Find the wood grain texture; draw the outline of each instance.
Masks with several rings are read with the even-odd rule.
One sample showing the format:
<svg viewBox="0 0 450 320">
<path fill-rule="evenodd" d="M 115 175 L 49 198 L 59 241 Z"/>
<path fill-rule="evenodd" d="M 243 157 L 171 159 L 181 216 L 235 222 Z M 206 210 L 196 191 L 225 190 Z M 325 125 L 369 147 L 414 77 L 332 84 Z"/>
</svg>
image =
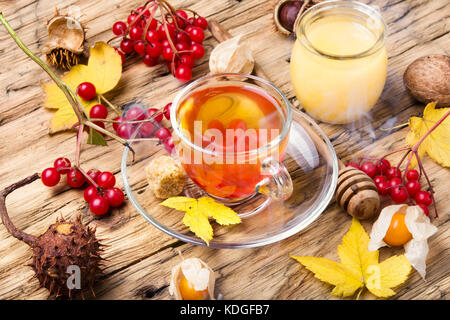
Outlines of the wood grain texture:
<svg viewBox="0 0 450 320">
<path fill-rule="evenodd" d="M 350 225 L 352 219 L 333 202 L 315 222 L 302 232 L 276 244 L 254 249 L 220 250 L 198 247 L 180 242 L 157 230 L 144 220 L 128 202 L 105 219 L 95 220 L 89 213 L 80 191 L 60 187 L 49 189 L 37 182 L 10 195 L 6 202 L 15 225 L 30 234 L 39 235 L 61 214 L 68 220 L 82 214 L 84 223 L 98 226 L 98 235 L 109 246 L 106 251 L 106 275 L 97 289 L 98 299 L 169 299 L 168 287 L 171 268 L 179 261 L 178 250 L 186 257 L 200 257 L 218 273 L 217 290 L 227 299 L 330 299 L 330 286 L 320 282 L 308 271 L 290 258 L 287 254 L 323 256 L 337 261 L 337 247 Z M 381 129 L 407 122 L 410 116 L 422 114 L 424 106 L 411 98 L 404 89 L 402 75 L 408 64 L 422 55 L 435 53 L 450 54 L 450 3 L 446 0 L 362 0 L 379 7 L 388 25 L 389 74 L 382 97 L 367 119 L 350 125 L 341 126 L 319 123 L 332 142 L 340 158 L 346 161 L 363 156 L 380 156 L 404 146 L 407 128 L 386 131 Z M 53 114 L 42 107 L 44 98 L 40 82 L 49 80 L 46 74 L 17 48 L 4 29 L 0 27 L 0 167 L 0 189 L 47 167 L 59 156 L 73 157 L 75 146 L 75 133 L 48 135 L 48 122 Z M 253 0 L 195 0 L 172 0 L 175 7 L 190 7 L 206 17 L 216 19 L 234 35 L 241 34 L 248 40 L 256 59 L 274 83 L 283 90 L 294 105 L 298 107 L 289 79 L 289 60 L 293 41 L 273 31 L 271 1 Z M 125 18 L 130 10 L 144 1 L 101 0 L 95 1 L 0 0 L 0 9 L 24 42 L 37 54 L 46 43 L 45 21 L 52 16 L 55 5 L 63 11 L 79 8 L 83 15 L 82 20 L 88 27 L 87 38 L 89 44 L 111 38 L 111 25 L 117 20 Z M 398 288 L 394 299 L 449 299 L 450 279 L 448 265 L 450 261 L 449 247 L 450 179 L 449 172 L 426 157 L 424 164 L 435 188 L 440 218 L 434 221 L 440 231 L 429 240 L 430 249 L 426 283 L 415 271 L 405 284 Z M 147 68 L 137 59 L 127 61 L 119 86 L 107 96 L 118 106 L 137 99 L 160 108 L 170 101 L 182 86 L 168 72 L 165 66 Z M 26 266 L 31 256 L 28 246 L 9 235 L 2 224 L 0 228 L 0 299 L 46 299 L 46 289 L 37 289 L 37 280 L 29 280 L 34 272 Z M 84 146 L 81 159 L 84 168 L 98 167 L 116 174 L 118 185 L 123 186 L 120 174 L 121 145 L 110 140 L 108 148 Z M 208 62 L 205 56 L 194 69 L 194 78 L 208 74 Z M 380 249 L 380 261 L 402 249 Z M 207 33 L 208 54 L 217 42 Z M 371 221 L 362 223 L 370 231 Z M 364 293 L 362 298 L 373 299 L 372 295 Z"/>
</svg>

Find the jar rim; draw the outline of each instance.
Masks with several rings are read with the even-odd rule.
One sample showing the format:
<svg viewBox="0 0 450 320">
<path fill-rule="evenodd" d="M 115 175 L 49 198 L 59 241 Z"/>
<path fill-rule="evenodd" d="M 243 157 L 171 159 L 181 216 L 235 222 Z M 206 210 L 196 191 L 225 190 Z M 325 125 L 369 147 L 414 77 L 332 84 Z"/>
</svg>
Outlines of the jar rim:
<svg viewBox="0 0 450 320">
<path fill-rule="evenodd" d="M 301 16 L 297 17 L 294 27 L 294 31 L 298 40 L 311 52 L 325 58 L 337 60 L 348 60 L 361 58 L 369 56 L 380 50 L 384 46 L 386 39 L 386 34 L 387 26 L 379 10 L 378 10 L 373 7 L 358 1 L 350 0 L 328 0 L 319 3 L 306 10 Z M 325 52 L 315 47 L 307 37 L 305 28 L 308 22 L 320 13 L 336 8 L 344 8 L 357 11 L 368 16 L 368 18 L 375 19 L 379 22 L 381 31 L 377 39 L 369 49 L 354 54 L 344 55 L 333 54 L 328 52 Z"/>
</svg>

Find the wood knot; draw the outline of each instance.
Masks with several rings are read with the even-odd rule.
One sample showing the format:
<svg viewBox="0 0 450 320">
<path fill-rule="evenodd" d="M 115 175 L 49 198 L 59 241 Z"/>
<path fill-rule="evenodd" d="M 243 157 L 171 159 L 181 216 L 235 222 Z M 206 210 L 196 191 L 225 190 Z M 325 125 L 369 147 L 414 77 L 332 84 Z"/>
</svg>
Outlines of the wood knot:
<svg viewBox="0 0 450 320">
<path fill-rule="evenodd" d="M 137 289 L 135 295 L 143 299 L 150 299 L 158 295 L 169 286 L 167 285 L 165 285 L 159 288 L 155 286 L 149 285 L 151 286 L 147 286 Z"/>
</svg>

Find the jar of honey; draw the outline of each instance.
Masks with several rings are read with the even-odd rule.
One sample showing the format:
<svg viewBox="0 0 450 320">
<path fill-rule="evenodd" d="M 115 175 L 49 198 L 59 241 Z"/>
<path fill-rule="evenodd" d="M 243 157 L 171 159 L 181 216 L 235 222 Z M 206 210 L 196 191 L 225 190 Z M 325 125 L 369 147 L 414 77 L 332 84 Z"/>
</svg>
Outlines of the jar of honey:
<svg viewBox="0 0 450 320">
<path fill-rule="evenodd" d="M 321 2 L 305 12 L 301 18 L 297 20 L 295 27 L 297 38 L 293 50 L 290 63 L 291 81 L 297 97 L 305 110 L 314 118 L 329 123 L 344 124 L 356 120 L 370 111 L 380 97 L 385 84 L 387 73 L 387 55 L 385 46 L 386 30 L 386 24 L 377 9 L 356 1 L 346 1 L 338 0 Z"/>
</svg>

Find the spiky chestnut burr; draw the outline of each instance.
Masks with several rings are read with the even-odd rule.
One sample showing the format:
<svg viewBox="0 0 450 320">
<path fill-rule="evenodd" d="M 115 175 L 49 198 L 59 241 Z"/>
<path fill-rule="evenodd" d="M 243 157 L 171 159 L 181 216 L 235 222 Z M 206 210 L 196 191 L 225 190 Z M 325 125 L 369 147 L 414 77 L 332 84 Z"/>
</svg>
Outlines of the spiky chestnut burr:
<svg viewBox="0 0 450 320">
<path fill-rule="evenodd" d="M 0 195 L 0 215 L 3 223 L 10 234 L 29 245 L 33 251 L 32 261 L 29 265 L 35 272 L 34 278 L 39 280 L 40 286 L 48 289 L 51 297 L 74 298 L 80 297 L 85 298 L 88 291 L 95 295 L 93 289 L 95 282 L 102 273 L 100 266 L 102 259 L 100 255 L 102 246 L 96 238 L 94 229 L 84 226 L 79 216 L 76 221 L 70 222 L 59 218 L 55 224 L 50 225 L 46 232 L 38 237 L 28 234 L 15 227 L 8 215 L 5 201 L 7 196 L 15 190 L 31 183 L 40 178 L 38 174 L 34 174 L 4 189 Z M 68 271 L 70 266 L 78 267 L 80 271 L 79 288 L 69 288 L 68 280 L 71 275 Z"/>
</svg>

